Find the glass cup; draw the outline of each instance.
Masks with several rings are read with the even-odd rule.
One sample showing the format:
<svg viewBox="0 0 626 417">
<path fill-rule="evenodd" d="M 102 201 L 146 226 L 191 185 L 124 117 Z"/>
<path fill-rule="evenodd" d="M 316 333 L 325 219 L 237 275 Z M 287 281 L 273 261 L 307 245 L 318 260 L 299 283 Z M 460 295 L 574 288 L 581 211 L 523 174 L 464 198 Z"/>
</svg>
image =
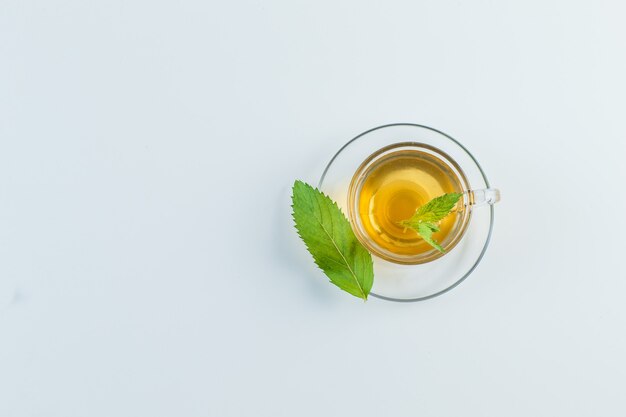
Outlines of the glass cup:
<svg viewBox="0 0 626 417">
<path fill-rule="evenodd" d="M 376 127 L 360 134 L 350 140 L 339 149 L 326 166 L 317 187 L 338 203 L 343 212 L 347 213 L 356 236 L 372 254 L 374 265 L 374 283 L 370 295 L 384 300 L 406 302 L 425 300 L 444 294 L 457 286 L 473 273 L 483 258 L 492 236 L 494 221 L 494 205 L 500 198 L 499 191 L 491 187 L 486 175 L 477 160 L 459 141 L 436 129 L 412 123 L 395 123 Z M 434 249 L 418 254 L 399 254 L 378 245 L 365 230 L 357 205 L 365 182 L 377 164 L 394 153 L 403 150 L 417 150 L 428 153 L 439 159 L 451 176 L 454 190 L 463 194 L 462 201 L 456 207 L 460 211 L 451 230 L 440 243 L 447 252 L 442 254 Z"/>
<path fill-rule="evenodd" d="M 358 167 L 351 180 L 348 191 L 348 216 L 356 236 L 365 247 L 373 254 L 388 261 L 403 264 L 420 264 L 432 261 L 441 257 L 450 252 L 462 238 L 470 221 L 473 207 L 487 204 L 493 204 L 499 200 L 499 190 L 492 189 L 471 190 L 468 179 L 459 165 L 452 157 L 440 149 L 424 143 L 405 142 L 390 145 L 378 150 L 371 155 Z M 420 156 L 427 155 L 430 161 L 429 168 L 455 187 L 453 191 L 463 195 L 456 209 L 457 215 L 450 231 L 440 243 L 446 253 L 434 249 L 416 254 L 409 254 L 397 253 L 377 243 L 370 235 L 364 226 L 363 216 L 369 216 L 361 207 L 361 196 L 364 185 L 377 168 L 398 158 L 407 158 L 411 152 L 416 152 Z M 412 158 L 416 163 L 420 158 Z"/>
</svg>

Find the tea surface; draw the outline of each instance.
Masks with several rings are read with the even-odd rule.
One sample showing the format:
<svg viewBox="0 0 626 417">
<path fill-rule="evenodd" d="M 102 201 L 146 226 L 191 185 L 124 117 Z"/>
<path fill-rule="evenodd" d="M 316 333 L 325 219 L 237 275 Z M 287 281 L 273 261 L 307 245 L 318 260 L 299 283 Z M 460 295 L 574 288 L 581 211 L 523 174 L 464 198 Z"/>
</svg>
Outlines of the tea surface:
<svg viewBox="0 0 626 417">
<path fill-rule="evenodd" d="M 394 253 L 404 255 L 416 255 L 434 250 L 413 230 L 402 227 L 398 223 L 411 217 L 417 208 L 434 198 L 450 192 L 463 192 L 459 180 L 449 166 L 436 156 L 416 150 L 405 150 L 389 154 L 379 161 L 371 169 L 362 187 L 358 204 L 360 217 L 365 231 L 378 245 Z M 433 234 L 433 238 L 441 244 L 453 229 L 460 215 L 454 211 L 439 223 L 440 231 Z"/>
</svg>

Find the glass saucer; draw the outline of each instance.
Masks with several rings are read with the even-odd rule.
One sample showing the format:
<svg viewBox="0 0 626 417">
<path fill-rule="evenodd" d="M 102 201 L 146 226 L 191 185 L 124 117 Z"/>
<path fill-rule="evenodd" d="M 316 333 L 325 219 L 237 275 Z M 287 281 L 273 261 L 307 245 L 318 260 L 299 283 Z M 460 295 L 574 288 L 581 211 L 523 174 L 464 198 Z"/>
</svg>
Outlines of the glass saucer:
<svg viewBox="0 0 626 417">
<path fill-rule="evenodd" d="M 427 263 L 415 265 L 405 265 L 393 263 L 373 255 L 374 267 L 374 283 L 370 295 L 384 300 L 402 302 L 412 302 L 430 299 L 450 291 L 466 279 L 476 268 L 482 259 L 490 242 L 494 220 L 494 207 L 491 204 L 472 208 L 471 219 L 463 237 L 454 249 L 442 257 Z M 343 145 L 331 159 L 324 170 L 318 184 L 318 188 L 335 200 L 344 213 L 348 213 L 348 189 L 353 175 L 364 160 L 378 150 L 392 144 L 406 142 L 423 143 L 436 147 L 451 156 L 462 168 L 472 190 L 490 188 L 489 182 L 482 168 L 474 156 L 459 142 L 445 133 L 426 126 L 408 123 L 398 123 L 379 126 L 361 133 Z"/>
</svg>

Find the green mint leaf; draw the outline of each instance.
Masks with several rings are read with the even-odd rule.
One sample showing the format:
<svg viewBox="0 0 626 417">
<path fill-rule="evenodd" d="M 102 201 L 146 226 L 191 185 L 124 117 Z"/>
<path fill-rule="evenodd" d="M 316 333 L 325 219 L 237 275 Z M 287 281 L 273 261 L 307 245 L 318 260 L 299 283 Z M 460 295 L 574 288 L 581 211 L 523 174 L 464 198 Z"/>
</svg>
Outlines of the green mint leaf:
<svg viewBox="0 0 626 417">
<path fill-rule="evenodd" d="M 455 207 L 458 201 L 462 197 L 462 193 L 448 193 L 431 200 L 417 209 L 415 214 L 409 219 L 401 223 L 417 223 L 422 221 L 431 222 L 436 222 L 441 220 L 449 214 L 451 210 Z"/>
<path fill-rule="evenodd" d="M 292 200 L 293 216 L 297 231 L 317 265 L 328 277 L 330 281 L 341 289 L 355 296 L 366 300 L 373 284 L 373 262 L 370 254 L 358 241 L 347 219 L 334 201 L 320 191 L 301 181 L 295 181 L 293 188 Z"/>
<path fill-rule="evenodd" d="M 422 237 L 422 239 L 428 243 L 436 249 L 442 253 L 445 253 L 444 249 L 432 238 L 432 233 L 439 231 L 439 227 L 436 224 L 428 222 L 423 222 L 418 224 L 417 229 L 418 234 Z"/>
<path fill-rule="evenodd" d="M 445 253 L 444 249 L 432 238 L 432 234 L 440 230 L 436 223 L 446 217 L 454 208 L 463 194 L 459 193 L 448 193 L 431 200 L 427 203 L 418 208 L 411 218 L 401 221 L 400 225 L 414 230 L 428 243 L 440 252 Z"/>
</svg>

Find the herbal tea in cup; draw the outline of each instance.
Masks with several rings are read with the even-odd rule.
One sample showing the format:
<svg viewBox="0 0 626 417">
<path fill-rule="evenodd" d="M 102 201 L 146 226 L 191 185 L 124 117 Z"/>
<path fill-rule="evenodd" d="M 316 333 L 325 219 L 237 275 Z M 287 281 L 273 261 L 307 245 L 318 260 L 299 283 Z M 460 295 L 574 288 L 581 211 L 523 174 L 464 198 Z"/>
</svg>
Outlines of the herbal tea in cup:
<svg viewBox="0 0 626 417">
<path fill-rule="evenodd" d="M 357 238 L 370 252 L 388 261 L 404 264 L 418 264 L 435 260 L 454 248 L 463 236 L 471 217 L 471 207 L 474 202 L 474 196 L 466 177 L 461 168 L 453 159 L 441 150 L 427 144 L 406 142 L 387 146 L 370 155 L 355 172 L 348 191 L 348 214 Z M 405 226 L 419 208 L 443 195 L 456 195 L 458 200 L 453 201 L 445 216 L 432 225 L 432 239 L 437 242 L 438 250 L 413 228 Z"/>
</svg>

